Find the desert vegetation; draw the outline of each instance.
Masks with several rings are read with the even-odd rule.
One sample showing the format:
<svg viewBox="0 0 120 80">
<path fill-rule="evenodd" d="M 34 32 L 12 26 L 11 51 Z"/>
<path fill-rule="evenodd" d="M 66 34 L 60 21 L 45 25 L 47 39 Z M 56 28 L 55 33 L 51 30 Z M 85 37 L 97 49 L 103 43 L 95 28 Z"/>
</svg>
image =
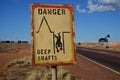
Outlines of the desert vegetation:
<svg viewBox="0 0 120 80">
<path fill-rule="evenodd" d="M 51 67 L 49 66 L 32 66 L 32 59 L 30 51 L 31 52 L 30 48 L 31 50 L 30 44 L 26 44 L 10 43 L 0 43 L 0 57 L 1 57 L 0 62 L 0 80 L 52 80 L 51 77 L 52 79 L 52 74 Z M 57 68 L 57 72 L 58 80 L 75 80 L 75 77 L 70 74 L 67 70 L 65 70 L 63 66 L 58 66 Z M 1 56 L 2 55 L 2 58 Z"/>
<path fill-rule="evenodd" d="M 32 66 L 31 49 L 31 45 L 29 44 L 7 43 L 0 43 L 0 80 L 52 80 L 51 77 L 52 77 L 51 68 L 52 67 L 46 66 L 40 66 L 38 67 Z M 89 80 L 93 80 L 95 79 L 90 79 L 92 74 L 94 75 L 91 77 L 97 77 L 92 73 L 99 72 L 95 70 L 97 69 L 96 68 L 92 68 L 88 66 L 90 64 L 85 62 L 87 61 L 83 61 L 82 58 L 78 58 L 81 56 L 77 56 L 78 62 L 76 63 L 78 64 L 71 67 L 72 66 L 68 66 L 62 67 L 64 66 L 58 66 L 57 68 L 57 72 L 58 80 Z M 96 43 L 87 42 L 83 43 L 80 43 L 76 46 L 84 47 L 95 48 L 105 49 L 107 48 L 102 48 L 105 47 L 100 45 L 102 44 Z M 108 49 L 115 49 L 120 50 L 120 42 L 109 42 L 109 47 Z M 105 77 L 107 75 L 101 75 Z M 114 78 L 110 79 L 108 80 L 114 80 L 112 79 Z M 107 79 L 103 79 L 103 80 L 107 80 L 108 78 Z M 102 74 L 103 74 L 102 70 L 101 73 Z M 91 71 L 88 73 L 86 72 Z M 68 69 L 69 71 L 69 72 L 67 71 Z M 85 70 L 87 69 L 88 71 Z M 86 64 L 86 68 L 85 66 Z M 98 68 L 97 70 L 99 70 Z M 89 74 L 90 72 L 91 74 Z M 74 77 L 73 75 L 74 73 Z M 87 77 L 88 79 L 86 79 Z M 117 80 L 116 78 L 115 80 Z M 95 71 L 92 71 L 93 70 Z"/>
<path fill-rule="evenodd" d="M 7 70 L 0 70 L 2 71 L 0 72 L 1 74 L 6 72 L 7 71 L 7 73 L 3 75 L 0 76 L 0 80 L 52 80 L 51 77 L 52 77 L 51 68 L 52 67 L 33 67 L 31 63 L 31 57 L 23 57 L 25 58 L 16 59 L 10 62 L 5 66 Z M 71 75 L 68 71 L 64 70 L 64 67 L 62 66 L 58 66 L 57 68 L 58 80 L 75 80 L 75 77 L 71 76 Z"/>
<path fill-rule="evenodd" d="M 17 44 L 22 43 L 26 43 L 24 44 L 30 43 L 28 41 L 20 40 L 16 41 L 10 40 L 0 40 L 0 43 L 19 43 Z"/>
</svg>

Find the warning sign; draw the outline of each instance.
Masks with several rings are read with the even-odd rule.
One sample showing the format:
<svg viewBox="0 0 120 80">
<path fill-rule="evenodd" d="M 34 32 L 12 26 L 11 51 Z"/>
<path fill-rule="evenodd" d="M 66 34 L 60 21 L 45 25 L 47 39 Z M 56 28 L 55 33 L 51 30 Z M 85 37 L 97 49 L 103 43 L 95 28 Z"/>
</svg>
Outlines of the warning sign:
<svg viewBox="0 0 120 80">
<path fill-rule="evenodd" d="M 31 21 L 32 29 L 31 28 L 32 36 L 32 55 L 33 65 L 57 65 L 70 64 L 74 64 L 75 62 L 75 47 L 74 40 L 73 23 L 73 7 L 70 5 L 48 5 L 36 4 L 32 4 L 31 7 L 31 17 L 32 17 Z"/>
</svg>

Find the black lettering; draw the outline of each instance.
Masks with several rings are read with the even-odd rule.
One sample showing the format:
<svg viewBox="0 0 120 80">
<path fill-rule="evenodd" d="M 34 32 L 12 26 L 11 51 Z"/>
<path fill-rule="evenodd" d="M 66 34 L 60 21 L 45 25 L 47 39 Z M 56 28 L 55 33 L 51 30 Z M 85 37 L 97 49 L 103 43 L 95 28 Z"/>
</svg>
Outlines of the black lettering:
<svg viewBox="0 0 120 80">
<path fill-rule="evenodd" d="M 48 9 L 48 13 L 50 16 L 52 12 L 51 9 Z"/>
<path fill-rule="evenodd" d="M 37 54 L 40 54 L 40 50 L 37 50 Z"/>
<path fill-rule="evenodd" d="M 38 9 L 38 14 L 42 14 L 42 9 Z"/>
<path fill-rule="evenodd" d="M 57 60 L 57 56 L 52 56 L 52 60 Z"/>
<path fill-rule="evenodd" d="M 38 56 L 38 61 L 43 60 L 44 60 L 44 56 Z"/>
<path fill-rule="evenodd" d="M 38 14 L 43 15 L 65 15 L 65 9 L 59 9 L 61 8 L 57 9 L 59 8 L 55 9 L 42 8 L 38 8 Z"/>
<path fill-rule="evenodd" d="M 43 49 L 41 49 L 41 54 L 43 54 Z"/>
<path fill-rule="evenodd" d="M 50 54 L 51 50 L 49 49 L 37 49 L 37 54 Z"/>
<path fill-rule="evenodd" d="M 44 53 L 47 54 L 47 49 L 46 50 L 45 48 Z"/>
<path fill-rule="evenodd" d="M 62 15 L 65 15 L 65 9 L 62 9 Z"/>
<path fill-rule="evenodd" d="M 49 54 L 48 58 L 50 61 L 50 57 L 51 57 Z"/>
<path fill-rule="evenodd" d="M 51 51 L 50 48 L 49 50 L 48 48 L 48 55 Z"/>
<path fill-rule="evenodd" d="M 57 60 L 57 56 L 51 55 L 47 56 L 38 56 L 38 61 L 50 61 Z"/>
<path fill-rule="evenodd" d="M 47 12 L 45 8 L 43 11 L 43 14 L 47 14 Z"/>
<path fill-rule="evenodd" d="M 52 60 L 54 60 L 54 56 L 52 54 Z"/>
<path fill-rule="evenodd" d="M 48 56 L 45 56 L 45 60 L 48 60 L 47 57 Z"/>
<path fill-rule="evenodd" d="M 38 56 L 38 61 L 40 61 L 40 56 Z"/>
<path fill-rule="evenodd" d="M 62 15 L 60 13 L 60 9 L 57 10 L 58 15 Z"/>
<path fill-rule="evenodd" d="M 54 60 L 57 60 L 57 56 L 56 57 L 55 55 Z"/>
<path fill-rule="evenodd" d="M 53 14 L 56 15 L 56 9 L 53 9 Z"/>
</svg>

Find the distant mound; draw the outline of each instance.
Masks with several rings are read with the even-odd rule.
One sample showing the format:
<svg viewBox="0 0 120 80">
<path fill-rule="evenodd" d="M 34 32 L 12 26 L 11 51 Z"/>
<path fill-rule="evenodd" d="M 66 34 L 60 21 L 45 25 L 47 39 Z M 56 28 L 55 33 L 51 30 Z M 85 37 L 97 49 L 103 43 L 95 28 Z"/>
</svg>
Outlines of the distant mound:
<svg viewBox="0 0 120 80">
<path fill-rule="evenodd" d="M 107 48 L 99 43 L 87 42 L 83 42 L 79 44 L 76 46 L 80 47 L 84 47 L 93 48 L 103 49 Z M 109 48 L 107 49 L 114 50 L 120 51 L 120 42 L 109 42 L 108 44 Z"/>
<path fill-rule="evenodd" d="M 84 43 L 79 43 L 81 44 L 77 46 L 86 47 L 91 47 L 89 48 L 99 47 L 102 45 L 98 43 L 88 42 L 82 42 Z"/>
<path fill-rule="evenodd" d="M 120 49 L 120 42 L 112 42 L 108 43 L 109 47 L 117 49 Z"/>
</svg>

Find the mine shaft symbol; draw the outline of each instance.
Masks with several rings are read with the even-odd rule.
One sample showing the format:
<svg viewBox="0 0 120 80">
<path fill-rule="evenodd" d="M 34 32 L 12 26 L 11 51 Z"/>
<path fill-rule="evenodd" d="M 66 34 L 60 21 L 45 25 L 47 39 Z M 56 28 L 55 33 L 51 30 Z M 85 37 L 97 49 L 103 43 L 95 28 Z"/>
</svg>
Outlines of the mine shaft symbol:
<svg viewBox="0 0 120 80">
<path fill-rule="evenodd" d="M 39 33 L 40 30 L 44 21 L 45 21 L 49 31 L 53 36 L 53 47 L 54 51 L 53 49 L 55 55 L 56 51 L 58 53 L 61 51 L 63 51 L 64 55 L 65 53 L 65 48 L 64 37 L 65 39 L 64 34 L 69 33 L 71 32 L 67 31 L 60 32 L 56 35 L 54 32 L 54 31 L 51 30 L 46 18 L 45 17 L 44 15 L 40 23 L 40 25 L 37 31 L 35 32 L 38 33 Z M 62 37 L 61 35 L 62 32 Z M 46 35 L 45 34 L 45 36 L 46 36 Z"/>
</svg>

